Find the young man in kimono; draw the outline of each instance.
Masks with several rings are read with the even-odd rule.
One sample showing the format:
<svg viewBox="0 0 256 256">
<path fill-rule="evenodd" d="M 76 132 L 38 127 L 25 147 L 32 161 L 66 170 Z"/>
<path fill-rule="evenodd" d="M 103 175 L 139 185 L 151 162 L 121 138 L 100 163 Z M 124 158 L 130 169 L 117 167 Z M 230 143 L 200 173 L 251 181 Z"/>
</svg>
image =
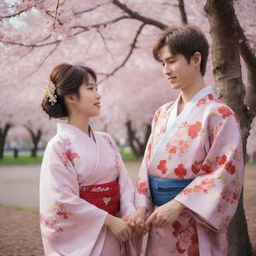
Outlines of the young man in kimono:
<svg viewBox="0 0 256 256">
<path fill-rule="evenodd" d="M 50 80 L 44 91 L 44 98 L 42 104 L 43 110 L 52 118 L 68 118 L 68 123 L 57 123 L 57 133 L 49 142 L 45 151 L 40 174 L 40 216 L 42 239 L 46 256 L 108 256 L 112 255 L 121 256 L 138 256 L 136 240 L 130 238 L 134 235 L 127 221 L 122 218 L 135 211 L 133 186 L 113 140 L 108 134 L 101 132 L 93 132 L 89 125 L 89 118 L 99 115 L 101 97 L 97 90 L 96 75 L 90 68 L 66 64 L 60 64 L 53 69 Z"/>
<path fill-rule="evenodd" d="M 140 169 L 136 186 L 136 200 L 137 211 L 130 215 L 128 222 L 139 230 L 149 229 L 148 241 L 146 251 L 146 256 L 180 256 L 226 256 L 228 252 L 227 239 L 227 228 L 236 210 L 243 182 L 243 157 L 239 123 L 235 113 L 221 101 L 217 99 L 213 89 L 205 84 L 204 77 L 209 48 L 205 35 L 196 27 L 189 25 L 185 26 L 168 28 L 156 41 L 153 51 L 154 58 L 162 64 L 164 74 L 173 89 L 179 89 L 180 93 L 177 99 L 162 106 L 155 113 L 152 123 L 152 132 L 148 142 L 144 158 Z"/>
</svg>

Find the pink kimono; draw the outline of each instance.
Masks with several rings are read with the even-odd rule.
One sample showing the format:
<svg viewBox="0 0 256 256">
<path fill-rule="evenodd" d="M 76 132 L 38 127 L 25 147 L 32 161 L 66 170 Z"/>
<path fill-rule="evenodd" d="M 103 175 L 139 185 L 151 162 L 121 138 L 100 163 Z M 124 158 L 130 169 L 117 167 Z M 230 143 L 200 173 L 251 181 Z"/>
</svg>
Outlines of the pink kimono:
<svg viewBox="0 0 256 256">
<path fill-rule="evenodd" d="M 120 186 L 120 208 L 119 217 L 126 216 L 135 211 L 134 202 L 134 188 L 112 138 L 107 134 L 100 132 L 94 133 L 96 142 L 79 129 L 69 124 L 59 123 L 57 127 L 57 135 L 51 139 L 47 146 L 41 168 L 40 185 L 40 218 L 42 238 L 46 256 L 66 255 L 71 256 L 81 256 L 138 255 L 134 238 L 122 244 L 103 224 L 108 213 L 80 198 L 79 193 L 86 186 L 111 182 L 117 179 Z M 104 203 L 108 204 L 112 198 L 104 198 Z"/>
<path fill-rule="evenodd" d="M 174 198 L 187 208 L 173 223 L 163 228 L 152 227 L 149 233 L 146 255 L 151 256 L 181 256 L 226 256 L 228 252 L 227 237 L 226 238 L 227 228 L 236 210 L 243 182 L 243 174 L 244 170 L 242 145 L 238 120 L 233 111 L 215 97 L 211 87 L 206 87 L 196 94 L 178 116 L 177 109 L 180 95 L 174 103 L 166 103 L 156 111 L 152 124 L 152 131 L 138 177 L 135 197 L 136 207 L 146 207 L 150 212 L 157 207 L 152 204 L 148 179 L 148 175 L 170 179 L 193 179 L 193 181 Z"/>
</svg>

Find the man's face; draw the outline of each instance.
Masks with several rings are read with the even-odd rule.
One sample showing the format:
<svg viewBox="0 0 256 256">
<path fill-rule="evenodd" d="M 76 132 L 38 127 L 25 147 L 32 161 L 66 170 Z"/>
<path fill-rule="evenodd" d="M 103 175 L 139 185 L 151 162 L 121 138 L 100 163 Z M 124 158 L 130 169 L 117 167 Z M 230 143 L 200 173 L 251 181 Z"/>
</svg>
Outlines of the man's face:
<svg viewBox="0 0 256 256">
<path fill-rule="evenodd" d="M 195 67 L 192 62 L 188 63 L 186 59 L 182 54 L 178 54 L 172 55 L 169 50 L 167 46 L 165 46 L 161 48 L 159 53 L 161 61 L 163 68 L 163 73 L 169 82 L 172 88 L 177 89 L 183 89 L 190 85 L 191 83 L 194 79 L 196 72 Z"/>
</svg>

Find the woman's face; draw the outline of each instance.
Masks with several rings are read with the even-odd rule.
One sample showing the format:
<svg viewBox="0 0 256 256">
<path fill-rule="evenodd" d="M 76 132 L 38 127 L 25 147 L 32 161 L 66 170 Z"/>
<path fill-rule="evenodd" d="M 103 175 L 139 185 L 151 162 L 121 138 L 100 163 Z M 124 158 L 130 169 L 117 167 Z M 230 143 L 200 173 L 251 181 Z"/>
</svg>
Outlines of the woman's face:
<svg viewBox="0 0 256 256">
<path fill-rule="evenodd" d="M 79 89 L 79 97 L 77 96 L 75 97 L 74 106 L 74 111 L 78 111 L 82 116 L 85 116 L 89 118 L 100 114 L 100 110 L 101 106 L 100 102 L 101 96 L 98 92 L 97 86 L 95 82 L 91 76 L 90 76 L 87 84 L 82 84 Z"/>
</svg>

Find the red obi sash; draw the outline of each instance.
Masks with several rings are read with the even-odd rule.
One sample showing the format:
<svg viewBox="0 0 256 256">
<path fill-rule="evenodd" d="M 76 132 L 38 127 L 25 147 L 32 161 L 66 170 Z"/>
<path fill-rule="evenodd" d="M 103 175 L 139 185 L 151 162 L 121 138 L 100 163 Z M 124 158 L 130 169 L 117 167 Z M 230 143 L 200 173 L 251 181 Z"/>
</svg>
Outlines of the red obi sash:
<svg viewBox="0 0 256 256">
<path fill-rule="evenodd" d="M 113 215 L 117 214 L 119 210 L 120 192 L 120 187 L 117 181 L 112 181 L 112 182 L 101 184 L 86 186 L 80 187 L 80 198 L 81 198 L 94 205 L 103 210 L 104 210 Z"/>
</svg>

